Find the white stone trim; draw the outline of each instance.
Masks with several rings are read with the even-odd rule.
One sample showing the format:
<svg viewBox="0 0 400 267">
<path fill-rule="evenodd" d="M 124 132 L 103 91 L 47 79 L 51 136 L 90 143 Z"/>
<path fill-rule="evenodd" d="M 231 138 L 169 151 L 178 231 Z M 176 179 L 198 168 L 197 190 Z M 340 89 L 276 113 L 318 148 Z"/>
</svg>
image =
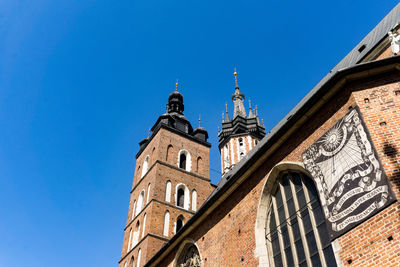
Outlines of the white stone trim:
<svg viewBox="0 0 400 267">
<path fill-rule="evenodd" d="M 185 149 L 181 149 L 178 154 L 178 158 L 177 163 L 178 169 L 180 166 L 180 157 L 183 152 L 186 156 L 186 166 L 185 170 L 189 172 L 191 171 L 192 164 L 191 157 L 190 153 Z"/>
<path fill-rule="evenodd" d="M 185 189 L 184 190 L 184 195 L 185 193 L 184 200 L 184 209 L 189 210 L 190 204 L 190 192 L 188 188 L 185 184 L 181 183 L 180 183 L 176 185 L 175 196 L 175 205 L 178 206 L 178 190 L 181 188 Z"/>
</svg>

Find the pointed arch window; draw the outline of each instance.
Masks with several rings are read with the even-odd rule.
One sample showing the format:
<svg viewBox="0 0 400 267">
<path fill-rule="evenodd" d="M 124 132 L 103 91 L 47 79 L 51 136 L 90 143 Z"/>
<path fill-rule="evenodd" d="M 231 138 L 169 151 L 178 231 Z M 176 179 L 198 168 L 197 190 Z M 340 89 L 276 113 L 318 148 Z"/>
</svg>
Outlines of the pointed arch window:
<svg viewBox="0 0 400 267">
<path fill-rule="evenodd" d="M 144 214 L 143 224 L 142 231 L 142 239 L 144 237 L 145 233 L 145 228 L 147 215 L 148 214 Z"/>
<path fill-rule="evenodd" d="M 142 172 L 141 177 L 142 177 L 146 174 L 148 170 L 149 160 L 150 158 L 148 154 L 145 158 L 142 169 Z"/>
<path fill-rule="evenodd" d="M 150 199 L 150 194 L 151 184 L 150 183 L 148 184 L 147 193 L 146 204 L 148 204 Z"/>
<path fill-rule="evenodd" d="M 130 230 L 128 244 L 127 248 L 127 252 L 130 250 L 132 242 L 132 238 L 133 232 L 132 227 Z"/>
<path fill-rule="evenodd" d="M 197 191 L 195 190 L 193 190 L 192 193 L 191 207 L 193 211 L 196 211 L 197 205 Z"/>
<path fill-rule="evenodd" d="M 266 236 L 271 266 L 337 266 L 332 248 L 326 227 L 324 215 L 319 201 L 317 191 L 311 179 L 305 175 L 295 172 L 285 172 L 278 181 L 277 189 L 272 198 L 268 215 L 268 219 Z"/>
<path fill-rule="evenodd" d="M 179 166 L 181 169 L 185 169 L 186 171 L 186 155 L 183 153 L 180 154 L 180 159 Z"/>
<path fill-rule="evenodd" d="M 142 211 L 144 198 L 144 190 L 142 190 L 138 198 L 138 200 L 136 208 L 135 216 L 136 216 Z"/>
<path fill-rule="evenodd" d="M 165 200 L 166 202 L 170 202 L 171 200 L 171 181 L 167 181 L 166 184 L 165 196 Z"/>
<path fill-rule="evenodd" d="M 131 219 L 133 220 L 135 216 L 135 209 L 136 205 L 136 201 L 135 199 L 132 207 L 132 218 Z"/>
<path fill-rule="evenodd" d="M 202 165 L 202 159 L 203 158 L 199 157 L 197 159 L 197 164 L 196 171 L 199 172 L 200 172 L 200 168 Z"/>
<path fill-rule="evenodd" d="M 183 226 L 184 225 L 183 218 L 182 216 L 179 216 L 176 222 L 176 229 L 175 233 L 177 233 Z"/>
<path fill-rule="evenodd" d="M 135 267 L 134 256 L 131 257 L 130 265 L 131 267 Z"/>
<path fill-rule="evenodd" d="M 173 147 L 172 145 L 168 145 L 167 150 L 166 156 L 166 160 L 167 162 L 171 162 L 172 161 Z"/>
<path fill-rule="evenodd" d="M 135 247 L 138 244 L 139 240 L 140 227 L 140 223 L 139 221 L 136 223 L 135 230 L 133 233 L 133 237 L 132 246 L 131 248 Z"/>
<path fill-rule="evenodd" d="M 177 206 L 183 208 L 187 210 L 190 208 L 189 201 L 190 203 L 190 192 L 188 188 L 188 187 L 184 184 L 181 183 L 176 186 L 175 197 L 175 202 Z"/>
<path fill-rule="evenodd" d="M 141 257 L 141 250 L 140 248 L 138 252 L 137 263 L 137 267 L 141 266 L 140 265 Z"/>
<path fill-rule="evenodd" d="M 169 225 L 170 215 L 169 211 L 166 211 L 164 217 L 163 235 L 166 236 L 168 236 L 169 232 Z"/>
<path fill-rule="evenodd" d="M 178 167 L 184 170 L 189 171 L 191 170 L 191 158 L 190 154 L 187 150 L 183 149 L 179 151 L 178 158 Z"/>
<path fill-rule="evenodd" d="M 184 208 L 182 207 L 184 207 L 184 203 L 185 195 L 183 188 L 179 188 L 178 190 L 178 194 L 177 199 L 178 199 L 177 206 Z"/>
</svg>

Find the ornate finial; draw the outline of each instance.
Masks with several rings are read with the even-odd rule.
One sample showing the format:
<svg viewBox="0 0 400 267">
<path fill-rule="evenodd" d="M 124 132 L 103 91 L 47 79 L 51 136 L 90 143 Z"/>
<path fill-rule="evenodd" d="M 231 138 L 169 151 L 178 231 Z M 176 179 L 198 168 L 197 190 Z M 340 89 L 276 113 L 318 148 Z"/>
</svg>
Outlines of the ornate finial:
<svg viewBox="0 0 400 267">
<path fill-rule="evenodd" d="M 198 118 L 199 124 L 199 129 L 201 126 L 201 114 L 199 114 L 199 120 Z"/>
<path fill-rule="evenodd" d="M 255 108 L 256 116 L 258 116 L 258 106 L 256 104 Z"/>
<path fill-rule="evenodd" d="M 226 109 L 226 112 L 228 112 L 228 105 L 226 101 L 225 105 Z"/>
<path fill-rule="evenodd" d="M 176 85 L 175 83 L 176 87 L 176 91 L 178 91 L 178 87 L 179 83 L 178 85 L 178 79 L 176 79 Z"/>
<path fill-rule="evenodd" d="M 251 100 L 249 98 L 249 107 L 251 110 Z"/>
<path fill-rule="evenodd" d="M 224 117 L 224 112 L 222 112 L 222 120 L 224 123 L 225 115 Z"/>
<path fill-rule="evenodd" d="M 239 88 L 237 79 L 237 75 L 236 66 L 234 69 L 234 74 L 233 72 L 235 79 L 235 89 L 238 88 Z"/>
</svg>

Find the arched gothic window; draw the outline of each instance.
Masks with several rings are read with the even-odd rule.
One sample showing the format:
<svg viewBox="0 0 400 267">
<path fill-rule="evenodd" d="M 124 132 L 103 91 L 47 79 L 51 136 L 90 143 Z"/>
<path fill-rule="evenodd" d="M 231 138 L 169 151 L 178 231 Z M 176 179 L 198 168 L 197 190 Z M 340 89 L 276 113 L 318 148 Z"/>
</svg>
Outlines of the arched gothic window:
<svg viewBox="0 0 400 267">
<path fill-rule="evenodd" d="M 138 200 L 136 208 L 135 216 L 136 216 L 142 211 L 144 198 L 144 190 L 142 190 L 138 198 Z"/>
<path fill-rule="evenodd" d="M 150 158 L 148 154 L 145 158 L 143 165 L 141 177 L 142 177 L 146 174 L 148 170 L 149 160 Z"/>
<path fill-rule="evenodd" d="M 190 203 L 190 192 L 187 186 L 183 184 L 179 184 L 176 186 L 175 197 L 175 202 L 177 206 L 183 208 L 187 210 L 190 208 L 189 201 Z"/>
<path fill-rule="evenodd" d="M 147 214 L 144 214 L 143 224 L 142 231 L 142 239 L 144 237 L 145 231 L 146 220 Z"/>
<path fill-rule="evenodd" d="M 186 155 L 183 153 L 180 154 L 180 159 L 179 166 L 181 169 L 185 169 L 186 171 Z"/>
<path fill-rule="evenodd" d="M 244 143 L 243 144 L 243 139 L 241 138 L 239 138 L 238 142 L 239 140 L 239 147 L 243 147 Z"/>
<path fill-rule="evenodd" d="M 330 240 L 326 227 L 324 216 L 313 181 L 305 175 L 295 172 L 285 172 L 277 182 L 277 188 L 272 198 L 268 215 L 267 231 L 266 235 L 271 266 L 337 266 Z"/>
<path fill-rule="evenodd" d="M 141 249 L 139 249 L 137 259 L 137 267 L 141 266 L 140 265 L 141 255 Z"/>
<path fill-rule="evenodd" d="M 182 207 L 184 207 L 184 203 L 185 195 L 184 190 L 181 188 L 179 188 L 178 191 L 177 199 L 178 203 L 177 201 L 177 206 L 184 208 Z"/>
<path fill-rule="evenodd" d="M 177 259 L 175 267 L 187 266 L 194 267 L 200 267 L 202 266 L 201 259 L 199 251 L 196 246 L 192 243 L 189 243 L 185 244 L 180 254 Z"/>
<path fill-rule="evenodd" d="M 171 182 L 169 181 L 167 181 L 166 184 L 165 196 L 165 200 L 166 202 L 170 202 L 171 200 Z"/>
<path fill-rule="evenodd" d="M 164 221 L 163 234 L 164 236 L 168 236 L 169 232 L 169 225 L 170 215 L 169 211 L 166 211 L 164 217 Z"/>
<path fill-rule="evenodd" d="M 133 233 L 133 240 L 131 248 L 135 247 L 138 244 L 139 240 L 140 227 L 140 223 L 139 220 L 136 224 L 135 231 Z"/>
<path fill-rule="evenodd" d="M 191 169 L 191 159 L 190 154 L 187 150 L 183 149 L 179 151 L 178 160 L 178 167 L 187 171 L 190 171 Z"/>
<path fill-rule="evenodd" d="M 183 222 L 184 224 L 183 219 L 183 217 L 181 216 L 179 216 L 176 222 L 176 229 L 175 233 L 177 233 L 183 226 Z"/>
<path fill-rule="evenodd" d="M 239 154 L 239 160 L 243 158 L 245 154 L 245 149 L 244 142 L 243 138 L 239 138 L 238 140 L 239 146 L 239 150 L 238 148 Z"/>
<path fill-rule="evenodd" d="M 135 199 L 132 207 L 132 218 L 131 219 L 133 220 L 135 216 L 135 209 L 136 205 L 136 201 Z"/>
<path fill-rule="evenodd" d="M 197 192 L 198 191 L 194 190 L 192 192 L 192 198 L 191 202 L 192 210 L 195 211 L 196 211 L 197 205 Z"/>
<path fill-rule="evenodd" d="M 134 257 L 132 255 L 131 259 L 130 264 L 131 267 L 135 267 Z"/>
<path fill-rule="evenodd" d="M 199 172 L 200 171 L 200 167 L 202 164 L 202 159 L 203 158 L 199 157 L 197 159 L 197 164 L 196 171 Z"/>
<path fill-rule="evenodd" d="M 130 250 L 132 242 L 132 238 L 133 232 L 132 227 L 130 230 L 128 244 L 127 248 L 127 252 Z"/>
<path fill-rule="evenodd" d="M 150 183 L 148 184 L 147 193 L 146 204 L 148 204 L 150 199 L 149 196 L 150 198 L 150 194 L 151 184 Z"/>
<path fill-rule="evenodd" d="M 172 162 L 173 147 L 172 145 L 168 145 L 167 149 L 166 160 L 168 162 Z"/>
</svg>

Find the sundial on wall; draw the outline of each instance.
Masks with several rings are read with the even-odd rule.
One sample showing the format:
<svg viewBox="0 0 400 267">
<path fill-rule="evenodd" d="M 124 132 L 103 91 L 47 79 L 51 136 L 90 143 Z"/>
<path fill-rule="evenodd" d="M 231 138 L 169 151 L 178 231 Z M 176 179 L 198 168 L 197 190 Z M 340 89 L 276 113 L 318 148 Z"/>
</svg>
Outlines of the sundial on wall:
<svg viewBox="0 0 400 267">
<path fill-rule="evenodd" d="M 357 225 L 393 202 L 395 197 L 372 143 L 371 139 L 361 117 L 358 106 L 340 120 L 303 153 L 303 163 L 312 176 L 316 184 L 330 234 L 332 240 Z"/>
</svg>

